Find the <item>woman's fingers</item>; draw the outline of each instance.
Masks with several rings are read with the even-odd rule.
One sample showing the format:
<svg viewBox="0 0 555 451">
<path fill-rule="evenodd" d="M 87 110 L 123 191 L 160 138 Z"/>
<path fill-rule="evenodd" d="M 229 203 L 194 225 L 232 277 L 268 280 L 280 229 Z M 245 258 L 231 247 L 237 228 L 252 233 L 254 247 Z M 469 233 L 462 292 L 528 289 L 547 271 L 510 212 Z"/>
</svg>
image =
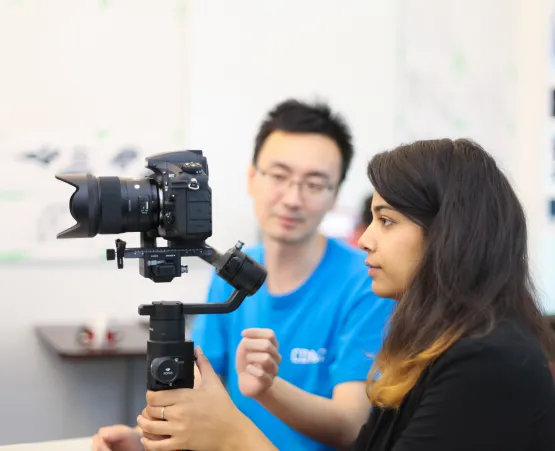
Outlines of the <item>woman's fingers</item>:
<svg viewBox="0 0 555 451">
<path fill-rule="evenodd" d="M 147 451 L 174 451 L 178 450 L 182 448 L 182 444 L 180 444 L 176 438 L 172 437 L 162 440 L 154 441 L 144 437 L 140 440 Z"/>
<path fill-rule="evenodd" d="M 140 428 L 146 433 L 154 435 L 163 436 L 168 436 L 172 435 L 174 429 L 171 423 L 165 421 L 157 420 L 152 420 L 148 419 L 141 415 L 138 415 L 137 422 Z"/>
</svg>

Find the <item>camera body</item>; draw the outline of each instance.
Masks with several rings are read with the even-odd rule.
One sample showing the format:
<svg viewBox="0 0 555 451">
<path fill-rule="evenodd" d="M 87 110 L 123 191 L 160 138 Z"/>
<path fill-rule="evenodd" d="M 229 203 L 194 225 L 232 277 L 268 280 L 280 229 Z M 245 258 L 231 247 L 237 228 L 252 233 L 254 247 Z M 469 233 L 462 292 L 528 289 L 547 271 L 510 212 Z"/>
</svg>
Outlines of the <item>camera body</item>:
<svg viewBox="0 0 555 451">
<path fill-rule="evenodd" d="M 178 244 L 197 242 L 201 243 L 212 235 L 212 195 L 209 183 L 208 166 L 207 161 L 200 150 L 189 150 L 154 155 L 147 158 L 146 165 L 153 173 L 148 179 L 155 184 L 158 190 L 158 202 L 160 210 L 160 218 L 157 229 L 157 235 Z M 148 215 L 148 198 L 142 198 L 143 207 L 147 209 L 140 213 Z"/>
<path fill-rule="evenodd" d="M 163 237 L 178 246 L 200 244 L 212 235 L 212 193 L 209 185 L 208 164 L 201 150 L 187 150 L 152 155 L 146 158 L 146 167 L 153 173 L 143 178 L 123 178 L 112 176 L 97 177 L 91 174 L 57 174 L 56 178 L 77 188 L 70 200 L 70 211 L 77 224 L 58 234 L 58 239 L 94 237 L 98 234 L 116 234 L 128 232 L 144 232 L 151 238 Z"/>
</svg>

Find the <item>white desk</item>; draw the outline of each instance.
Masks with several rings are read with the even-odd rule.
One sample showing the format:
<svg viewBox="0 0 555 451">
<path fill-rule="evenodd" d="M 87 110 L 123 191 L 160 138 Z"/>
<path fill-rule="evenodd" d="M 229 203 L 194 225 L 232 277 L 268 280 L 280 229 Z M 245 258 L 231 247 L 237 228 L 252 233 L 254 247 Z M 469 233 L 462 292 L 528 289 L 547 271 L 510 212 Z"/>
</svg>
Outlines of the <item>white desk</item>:
<svg viewBox="0 0 555 451">
<path fill-rule="evenodd" d="M 11 445 L 0 446 L 0 451 L 92 451 L 92 438 L 90 437 L 83 438 L 62 440 L 30 443 Z"/>
</svg>

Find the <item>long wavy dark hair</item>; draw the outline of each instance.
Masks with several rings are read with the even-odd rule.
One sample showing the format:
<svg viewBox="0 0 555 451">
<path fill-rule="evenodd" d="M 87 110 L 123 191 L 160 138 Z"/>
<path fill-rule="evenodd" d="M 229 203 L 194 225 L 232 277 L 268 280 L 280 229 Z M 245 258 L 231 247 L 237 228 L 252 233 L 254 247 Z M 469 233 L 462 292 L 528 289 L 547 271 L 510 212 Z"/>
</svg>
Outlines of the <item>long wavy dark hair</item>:
<svg viewBox="0 0 555 451">
<path fill-rule="evenodd" d="M 461 337 L 488 333 L 500 318 L 518 317 L 535 335 L 550 360 L 555 358 L 555 344 L 554 335 L 540 309 L 529 271 L 526 221 L 523 209 L 509 182 L 492 157 L 479 145 L 467 139 L 441 139 L 414 142 L 374 156 L 368 167 L 368 175 L 375 190 L 387 203 L 423 228 L 426 243 L 424 254 L 414 278 L 399 302 L 390 322 L 388 334 L 371 370 L 367 385 L 367 392 L 373 404 L 382 407 L 397 407 L 427 367 Z"/>
</svg>

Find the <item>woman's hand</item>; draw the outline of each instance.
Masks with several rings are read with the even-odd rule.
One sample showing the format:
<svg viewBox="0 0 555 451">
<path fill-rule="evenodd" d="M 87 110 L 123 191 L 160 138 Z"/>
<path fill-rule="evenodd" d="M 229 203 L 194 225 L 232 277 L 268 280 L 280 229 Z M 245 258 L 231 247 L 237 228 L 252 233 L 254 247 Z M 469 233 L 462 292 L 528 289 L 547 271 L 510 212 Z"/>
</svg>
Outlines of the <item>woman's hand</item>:
<svg viewBox="0 0 555 451">
<path fill-rule="evenodd" d="M 234 405 L 222 383 L 205 356 L 197 348 L 196 353 L 197 359 L 196 364 L 202 377 L 200 383 L 195 384 L 196 389 L 181 389 L 158 391 L 148 391 L 146 396 L 147 406 L 141 415 L 137 419 L 139 427 L 147 434 L 141 440 L 145 448 L 151 451 L 170 451 L 191 449 L 197 451 L 211 451 L 227 449 L 232 449 L 235 444 L 240 444 L 243 434 L 249 434 L 250 423 Z M 157 440 L 150 440 L 147 435 L 162 436 Z M 162 408 L 164 416 L 165 422 L 162 418 Z"/>
<path fill-rule="evenodd" d="M 245 396 L 253 398 L 257 398 L 272 386 L 274 379 L 278 372 L 278 368 L 281 361 L 281 356 L 278 351 L 279 346 L 274 333 L 271 329 L 252 328 L 246 329 L 242 332 L 242 339 L 236 351 L 236 369 L 238 376 L 238 383 L 241 393 Z"/>
</svg>

